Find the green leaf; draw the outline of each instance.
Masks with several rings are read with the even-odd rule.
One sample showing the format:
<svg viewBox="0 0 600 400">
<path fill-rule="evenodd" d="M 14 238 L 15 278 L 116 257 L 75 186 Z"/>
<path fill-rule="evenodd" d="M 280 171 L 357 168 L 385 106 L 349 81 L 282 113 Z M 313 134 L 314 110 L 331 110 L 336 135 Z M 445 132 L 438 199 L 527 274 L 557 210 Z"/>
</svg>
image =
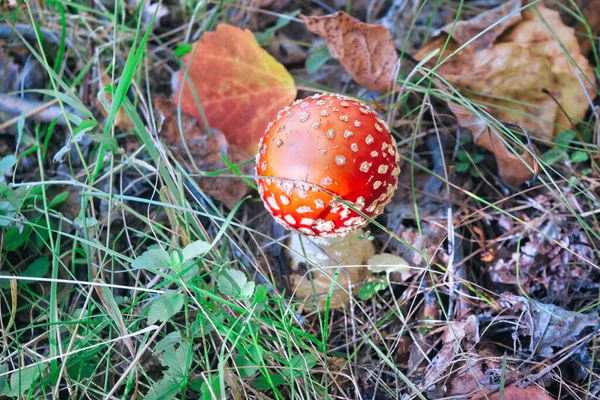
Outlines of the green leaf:
<svg viewBox="0 0 600 400">
<path fill-rule="evenodd" d="M 255 289 L 255 282 L 251 281 L 249 281 L 243 286 L 240 297 L 244 299 L 250 299 L 254 293 Z"/>
<path fill-rule="evenodd" d="M 159 341 L 154 349 L 154 353 L 158 354 L 170 348 L 175 346 L 177 344 L 181 343 L 181 335 L 179 331 L 174 331 L 165 336 L 164 338 Z"/>
<path fill-rule="evenodd" d="M 90 138 L 94 141 L 104 146 L 108 151 L 112 152 L 116 152 L 118 149 L 118 143 L 114 137 L 107 133 L 103 133 L 101 134 L 89 135 Z"/>
<path fill-rule="evenodd" d="M 589 157 L 587 153 L 583 151 L 576 151 L 572 153 L 570 158 L 573 163 L 579 163 L 584 162 L 589 160 Z"/>
<path fill-rule="evenodd" d="M 14 226 L 9 228 L 6 233 L 5 248 L 8 251 L 13 251 L 23 246 L 28 240 L 32 229 L 30 225 L 26 225 L 21 231 L 18 226 Z M 0 220 L 2 219 L 0 216 Z"/>
<path fill-rule="evenodd" d="M 161 365 L 168 369 L 165 373 L 165 377 L 169 377 L 177 380 L 186 379 L 189 373 L 192 358 L 190 352 L 190 346 L 187 342 L 183 342 L 178 348 L 177 350 L 164 353 Z"/>
<path fill-rule="evenodd" d="M 0 181 L 0 195 L 4 196 L 4 201 L 6 201 L 12 205 L 16 209 L 20 207 L 23 198 L 18 192 L 14 190 L 5 183 Z M 20 186 L 19 190 L 23 190 L 25 188 Z"/>
<path fill-rule="evenodd" d="M 8 371 L 8 366 L 4 364 L 0 364 L 0 396 L 5 391 L 7 383 L 5 375 L 2 375 Z"/>
<path fill-rule="evenodd" d="M 265 376 L 261 376 L 256 379 L 251 384 L 256 388 L 260 390 L 266 390 L 271 389 L 273 385 L 277 386 L 281 385 L 285 383 L 285 378 L 283 374 L 279 373 L 268 374 L 272 383 L 272 385 Z"/>
<path fill-rule="evenodd" d="M 236 367 L 239 371 L 240 376 L 243 378 L 247 378 L 251 377 L 257 373 L 258 369 L 256 364 L 243 354 L 238 354 L 234 359 Z"/>
<path fill-rule="evenodd" d="M 389 286 L 383 282 L 370 282 L 363 285 L 359 287 L 358 295 L 359 299 L 365 301 L 371 299 L 378 292 L 387 288 Z"/>
<path fill-rule="evenodd" d="M 95 128 L 98 124 L 98 122 L 90 119 L 91 120 L 84 120 L 77 126 L 73 132 L 73 135 L 70 139 L 68 144 L 64 146 L 54 155 L 53 160 L 55 163 L 59 163 L 63 161 L 65 156 L 70 150 L 73 142 L 79 142 L 85 135 L 88 132 Z"/>
<path fill-rule="evenodd" d="M 566 151 L 569 145 L 573 140 L 576 136 L 575 132 L 571 130 L 565 130 L 558 135 L 556 136 L 555 141 L 557 148 L 563 151 Z"/>
<path fill-rule="evenodd" d="M 9 225 L 13 222 L 12 219 L 14 219 L 16 215 L 16 208 L 12 204 L 7 201 L 0 201 L 0 227 L 5 227 Z"/>
<path fill-rule="evenodd" d="M 469 162 L 456 162 L 455 164 L 455 168 L 456 172 L 460 173 L 464 173 L 466 172 L 470 169 L 471 165 Z"/>
<path fill-rule="evenodd" d="M 182 294 L 172 290 L 167 290 L 159 296 L 157 300 L 153 302 L 149 309 L 148 318 L 148 324 L 153 325 L 158 321 L 162 322 L 170 318 L 179 312 L 182 308 L 184 304 L 184 298 Z"/>
<path fill-rule="evenodd" d="M 484 155 L 480 154 L 472 154 L 471 156 L 473 163 L 477 164 L 484 160 Z"/>
<path fill-rule="evenodd" d="M 29 390 L 40 374 L 40 370 L 38 365 L 33 365 L 18 370 L 10 375 L 9 389 L 3 394 L 9 397 L 16 397 L 24 393 Z"/>
<path fill-rule="evenodd" d="M 50 262 L 48 258 L 44 256 L 37 259 L 24 270 L 22 274 L 24 276 L 38 278 L 44 277 L 48 273 Z M 36 282 L 33 280 L 24 280 L 18 282 L 21 284 L 26 284 Z"/>
<path fill-rule="evenodd" d="M 478 170 L 474 168 L 470 168 L 468 172 L 469 172 L 469 173 L 472 177 L 476 177 L 476 178 L 480 176 L 480 174 Z"/>
<path fill-rule="evenodd" d="M 317 72 L 326 62 L 332 58 L 332 57 L 328 50 L 327 46 L 319 46 L 313 50 L 306 60 L 305 65 L 307 72 L 311 74 Z"/>
<path fill-rule="evenodd" d="M 260 284 L 256 286 L 255 291 L 254 302 L 257 303 L 266 303 L 266 297 L 268 293 L 268 288 L 264 285 Z"/>
<path fill-rule="evenodd" d="M 292 374 L 297 375 L 301 374 L 301 371 L 307 371 L 311 369 L 316 364 L 318 360 L 315 354 L 308 353 L 300 354 L 293 356 L 290 360 L 289 368 L 284 369 L 287 375 L 291 376 Z"/>
<path fill-rule="evenodd" d="M 154 383 L 150 388 L 147 394 L 143 398 L 143 400 L 174 400 L 181 390 L 181 383 L 169 378 L 164 378 Z"/>
<path fill-rule="evenodd" d="M 88 132 L 89 132 L 98 125 L 98 121 L 91 119 L 90 119 L 82 121 L 74 130 L 73 133 L 73 138 L 75 141 L 79 140 Z"/>
<path fill-rule="evenodd" d="M 250 287 L 247 288 L 246 285 L 248 282 L 246 276 L 242 271 L 230 269 L 223 269 L 217 281 L 218 290 L 223 294 L 236 298 L 240 297 L 243 293 L 247 293 L 250 289 Z M 251 290 L 254 291 L 254 286 L 252 286 Z"/>
<path fill-rule="evenodd" d="M 68 198 L 69 194 L 70 193 L 66 191 L 57 195 L 52 199 L 48 205 L 48 208 L 52 208 L 64 202 Z"/>
<path fill-rule="evenodd" d="M 139 256 L 134 259 L 131 264 L 132 268 L 137 269 L 150 269 L 165 268 L 170 266 L 170 259 L 169 255 L 166 251 L 159 248 L 153 248 L 146 251 Z"/>
<path fill-rule="evenodd" d="M 546 164 L 551 165 L 564 159 L 565 157 L 565 153 L 559 149 L 557 148 L 552 148 L 543 154 L 541 158 Z"/>
<path fill-rule="evenodd" d="M 213 400 L 217 398 L 221 398 L 221 389 L 220 380 L 218 375 L 209 375 L 208 380 L 208 384 L 202 378 L 203 383 L 200 390 L 201 394 L 200 400 Z"/>
<path fill-rule="evenodd" d="M 302 11 L 298 9 L 291 12 L 285 17 L 279 17 L 275 25 L 267 29 L 263 32 L 255 32 L 255 37 L 258 43 L 262 46 L 268 46 L 273 35 L 275 33 L 280 29 L 287 25 Z"/>
<path fill-rule="evenodd" d="M 459 151 L 456 155 L 457 160 L 465 162 L 470 162 L 469 155 L 464 151 Z"/>
<path fill-rule="evenodd" d="M 189 43 L 178 43 L 176 48 L 173 54 L 176 57 L 180 57 L 184 56 L 192 51 L 193 47 L 193 45 Z"/>
<path fill-rule="evenodd" d="M 16 158 L 15 156 L 11 154 L 4 157 L 0 159 L 0 176 L 2 176 L 10 169 L 15 165 L 16 165 Z"/>
<path fill-rule="evenodd" d="M 191 243 L 186 246 L 182 251 L 183 261 L 187 261 L 205 255 L 211 248 L 211 244 L 203 240 L 198 240 Z"/>
</svg>

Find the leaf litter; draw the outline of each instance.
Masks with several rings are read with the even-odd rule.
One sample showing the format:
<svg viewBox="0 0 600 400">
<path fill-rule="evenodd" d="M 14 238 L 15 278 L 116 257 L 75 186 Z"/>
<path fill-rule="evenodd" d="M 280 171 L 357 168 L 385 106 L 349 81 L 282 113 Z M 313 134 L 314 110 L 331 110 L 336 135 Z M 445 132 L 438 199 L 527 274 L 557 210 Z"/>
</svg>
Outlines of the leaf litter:
<svg viewBox="0 0 600 400">
<path fill-rule="evenodd" d="M 385 376 L 372 386 L 374 371 L 395 374 L 398 367 L 431 398 L 550 399 L 563 388 L 558 373 L 581 384 L 595 369 L 589 343 L 597 325 L 596 313 L 570 311 L 584 308 L 582 299 L 598 288 L 595 242 L 551 193 L 537 189 L 533 197 L 517 196 L 517 218 L 491 213 L 464 193 L 477 195 L 506 207 L 498 196 L 479 191 L 477 179 L 450 178 L 450 184 L 463 189 L 445 193 L 441 184 L 434 191 L 430 172 L 416 169 L 402 176 L 402 187 L 380 222 L 401 240 L 391 240 L 389 232 L 375 228 L 334 249 L 328 244 L 292 243 L 287 253 L 295 295 L 310 313 L 332 292 L 330 307 L 334 312 L 327 347 L 356 351 L 356 360 L 331 363 L 331 373 L 368 370 L 364 392 L 379 396 L 378 384 L 389 385 L 387 392 L 402 396 L 410 390 Z M 295 98 L 297 90 L 292 77 L 302 76 L 310 65 L 309 79 L 319 73 L 319 85 L 359 97 L 369 90 L 385 94 L 393 88 L 400 44 L 378 23 L 367 24 L 342 12 L 322 17 L 303 17 L 308 29 L 326 39 L 327 51 L 320 40 L 308 52 L 286 26 L 275 32 L 266 27 L 267 47 L 273 58 L 257 45 L 253 32 L 221 24 L 193 45 L 184 63 L 203 108 L 199 110 L 190 88 L 183 89 L 180 115 L 170 100 L 154 102 L 161 113 L 159 135 L 174 157 L 194 176 L 202 192 L 232 210 L 251 189 L 232 173 L 222 156 L 239 166 L 243 175 L 252 175 L 252 166 L 241 166 L 253 155 L 255 141 L 271 118 L 269 110 L 282 108 Z M 584 56 L 589 54 L 581 35 L 576 36 L 547 5 L 508 0 L 498 8 L 439 29 L 416 56 L 417 60 L 450 40 L 445 56 L 465 45 L 435 71 L 505 126 L 522 125 L 539 146 L 540 140 L 550 141 L 584 117 L 594 93 L 592 68 Z M 475 142 L 493 152 L 504 183 L 518 185 L 531 177 L 532 156 L 527 152 L 511 151 L 500 138 L 500 126 L 490 126 L 463 101 L 447 104 L 460 125 L 473 131 Z M 260 289 L 245 272 L 231 268 L 214 280 L 219 295 L 246 302 Z M 449 225 L 456 226 L 457 245 L 476 252 L 479 244 L 470 219 L 465 225 L 463 217 L 476 215 L 484 225 L 481 241 L 496 252 L 486 264 L 449 246 Z M 386 369 L 371 352 L 348 344 L 350 328 L 366 332 L 378 348 L 393 348 L 397 369 Z M 178 291 L 171 291 L 155 302 L 147 317 L 150 324 L 169 319 L 184 307 Z M 418 136 L 413 151 L 428 155 L 414 158 L 415 166 L 430 168 L 441 177 L 443 169 L 427 164 L 431 151 Z M 444 269 L 454 262 L 472 267 L 450 289 Z M 404 139 L 420 133 L 407 128 L 413 122 L 395 118 L 395 134 Z M 459 296 L 467 306 L 446 316 L 443 307 Z M 229 372 L 225 382 L 239 398 L 241 379 Z M 450 22 L 455 16 L 446 9 L 436 14 L 434 26 L 442 26 L 438 21 Z M 277 87 L 277 94 L 267 99 L 254 96 L 263 87 Z M 285 2 L 264 1 L 256 6 L 277 7 L 292 15 Z M 165 380 L 188 369 L 166 364 Z M 132 130 L 125 114 L 115 125 L 116 132 Z M 270 253 L 262 260 L 263 242 L 253 255 L 267 266 L 274 259 Z M 559 186 L 569 203 L 576 203 L 577 191 Z M 406 312 L 410 323 L 388 322 L 387 317 Z M 252 228 L 254 208 L 243 207 L 244 222 Z M 370 295 L 356 298 L 356 289 L 375 283 Z M 548 89 L 568 113 L 570 120 L 540 88 Z M 343 69 L 363 88 L 349 90 Z M 336 74 L 329 76 L 329 54 L 339 61 Z M 361 19 L 379 23 L 372 8 Z M 383 285 L 376 273 L 386 273 L 392 285 Z M 325 272 L 313 268 L 311 283 L 306 277 L 312 261 Z M 317 326 L 302 320 L 297 327 L 310 330 Z M 248 255 L 234 253 L 244 267 Z M 434 131 L 428 118 L 424 119 L 429 136 Z M 179 345 L 180 358 L 188 354 L 186 346 Z M 520 142 L 501 136 L 519 150 Z M 243 68 L 231 66 L 238 55 Z M 151 388 L 158 394 L 166 380 Z M 230 23 L 239 22 L 239 14 L 232 13 Z M 106 75 L 98 75 L 97 81 L 106 84 Z M 157 262 L 141 257 L 137 262 Z M 179 104 L 179 92 L 171 97 Z M 244 376 L 252 385 L 254 377 Z M 461 279 L 470 287 L 460 287 Z"/>
<path fill-rule="evenodd" d="M 595 76 L 588 60 L 582 53 L 573 29 L 565 25 L 557 12 L 539 4 L 528 5 L 523 0 L 511 0 L 496 8 L 482 13 L 473 19 L 444 27 L 414 56 L 419 61 L 436 49 L 445 49 L 439 59 L 450 57 L 437 67 L 436 73 L 447 82 L 461 91 L 463 96 L 478 103 L 502 124 L 507 123 L 523 127 L 535 138 L 550 141 L 559 133 L 572 127 L 572 121 L 581 120 L 595 95 Z M 500 126 L 490 126 L 481 118 L 482 112 L 477 113 L 454 100 L 448 102 L 459 123 L 472 131 L 476 143 L 495 153 L 500 175 L 507 184 L 520 185 L 533 177 L 532 154 L 510 150 L 517 145 L 506 136 Z M 438 80 L 439 86 L 451 93 L 451 89 Z M 552 96 L 545 93 L 541 89 L 547 90 Z"/>
</svg>

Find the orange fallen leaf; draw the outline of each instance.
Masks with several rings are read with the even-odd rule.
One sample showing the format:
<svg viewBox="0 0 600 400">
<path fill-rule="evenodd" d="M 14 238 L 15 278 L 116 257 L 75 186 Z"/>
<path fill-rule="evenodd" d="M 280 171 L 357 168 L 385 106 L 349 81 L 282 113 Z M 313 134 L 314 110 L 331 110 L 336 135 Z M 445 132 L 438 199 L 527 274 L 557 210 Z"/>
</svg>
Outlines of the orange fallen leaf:
<svg viewBox="0 0 600 400">
<path fill-rule="evenodd" d="M 533 385 L 526 388 L 522 388 L 512 385 L 504 388 L 503 397 L 504 400 L 554 400 L 554 398 L 547 393 L 544 389 Z M 498 400 L 501 398 L 499 392 L 497 392 L 490 395 L 479 395 L 471 397 L 472 400 Z"/>
<path fill-rule="evenodd" d="M 274 119 L 280 109 L 288 105 L 295 99 L 297 91 L 292 77 L 286 68 L 260 47 L 251 31 L 240 29 L 229 25 L 219 24 L 214 32 L 207 32 L 184 59 L 185 67 L 178 73 L 179 83 L 174 99 L 176 104 L 180 104 L 183 111 L 201 120 L 201 113 L 194 98 L 196 93 L 205 116 L 210 126 L 216 128 L 226 136 L 229 143 L 243 149 L 250 154 L 255 154 L 260 139 L 270 121 Z M 184 73 L 187 69 L 187 78 L 183 84 Z M 194 86 L 195 90 L 190 87 L 190 83 Z"/>
<path fill-rule="evenodd" d="M 587 59 L 582 55 L 574 30 L 563 23 L 558 13 L 541 5 L 524 6 L 522 0 L 512 0 L 473 19 L 457 24 L 441 59 L 465 45 L 460 51 L 437 68 L 437 73 L 462 92 L 463 96 L 479 104 L 484 104 L 489 113 L 500 121 L 522 126 L 535 138 L 551 140 L 555 135 L 571 126 L 570 120 L 560 109 L 551 97 L 540 90 L 547 89 L 560 103 L 570 118 L 576 120 L 583 118 L 589 106 L 588 98 L 595 98 L 593 71 Z M 487 126 L 485 122 L 458 105 L 452 108 L 460 124 L 472 129 L 476 143 L 495 153 L 498 163 L 500 175 L 507 184 L 519 185 L 533 176 L 526 164 L 531 165 L 531 155 L 525 152 L 522 156 L 525 163 L 509 150 L 500 137 L 500 132 Z M 445 27 L 413 57 L 421 61 L 434 50 L 443 48 L 452 27 Z M 469 42 L 486 27 L 502 20 L 499 24 L 473 41 Z"/>
<path fill-rule="evenodd" d="M 201 171 L 210 172 L 229 168 L 221 158 L 221 154 L 226 156 L 233 164 L 240 164 L 251 156 L 234 145 L 230 145 L 221 133 L 215 130 L 209 133 L 204 128 L 201 122 L 182 111 L 181 116 L 181 128 L 185 134 L 185 142 L 195 165 Z M 193 163 L 189 159 L 181 137 L 176 108 L 171 102 L 157 99 L 155 105 L 161 113 L 163 119 L 159 135 L 172 150 L 174 155 L 182 164 L 186 165 L 188 171 L 195 172 Z M 224 204 L 227 208 L 231 209 L 247 194 L 248 186 L 241 178 L 226 176 L 213 176 L 211 177 L 200 177 L 196 179 L 203 192 Z M 251 175 L 253 171 L 252 166 L 248 165 L 240 170 L 245 175 Z M 230 175 L 234 173 L 230 171 L 223 174 Z"/>
<path fill-rule="evenodd" d="M 301 15 L 310 31 L 322 37 L 327 41 L 329 50 L 332 56 L 338 60 L 355 81 L 371 90 L 379 92 L 388 92 L 392 89 L 396 77 L 394 71 L 398 58 L 391 34 L 384 26 L 364 23 L 341 11 L 325 17 L 308 17 Z"/>
</svg>

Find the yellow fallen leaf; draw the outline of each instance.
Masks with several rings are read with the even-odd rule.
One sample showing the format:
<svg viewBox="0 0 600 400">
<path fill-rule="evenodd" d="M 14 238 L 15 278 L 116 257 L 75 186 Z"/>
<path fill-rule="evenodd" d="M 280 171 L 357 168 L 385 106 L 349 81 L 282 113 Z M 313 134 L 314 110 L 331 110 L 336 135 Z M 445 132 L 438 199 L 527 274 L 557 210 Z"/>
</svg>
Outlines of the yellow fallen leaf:
<svg viewBox="0 0 600 400">
<path fill-rule="evenodd" d="M 589 106 L 589 98 L 595 98 L 595 78 L 589 62 L 582 54 L 573 29 L 568 27 L 562 22 L 558 13 L 539 4 L 526 6 L 522 0 L 512 0 L 473 19 L 459 23 L 452 34 L 442 59 L 466 44 L 466 46 L 439 67 L 437 73 L 460 91 L 466 98 L 483 105 L 498 121 L 521 125 L 535 138 L 550 140 L 563 130 L 571 127 L 569 119 L 559 108 L 552 98 L 541 91 L 545 88 L 558 100 L 570 118 L 577 120 L 582 118 Z M 507 184 L 519 185 L 533 176 L 527 165 L 508 149 L 499 137 L 501 133 L 495 129 L 491 131 L 484 121 L 476 117 L 460 106 L 454 106 L 454 110 L 460 124 L 472 129 L 476 143 L 495 153 L 498 163 L 500 175 Z M 445 27 L 414 56 L 419 61 L 438 48 L 442 48 L 448 37 L 451 27 Z M 473 41 L 469 42 L 487 26 L 491 26 L 497 21 L 503 21 Z M 531 155 L 523 153 L 525 162 L 530 164 Z"/>
</svg>

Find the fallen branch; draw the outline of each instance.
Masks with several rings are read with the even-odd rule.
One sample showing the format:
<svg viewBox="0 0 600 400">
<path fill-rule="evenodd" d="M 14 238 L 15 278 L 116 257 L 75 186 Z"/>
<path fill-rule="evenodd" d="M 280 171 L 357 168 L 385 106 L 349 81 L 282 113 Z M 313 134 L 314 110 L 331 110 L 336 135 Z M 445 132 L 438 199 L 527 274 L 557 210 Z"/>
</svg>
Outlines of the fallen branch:
<svg viewBox="0 0 600 400">
<path fill-rule="evenodd" d="M 17 123 L 23 113 L 25 118 L 32 118 L 35 120 L 43 122 L 50 122 L 56 119 L 58 124 L 62 125 L 66 125 L 66 121 L 61 107 L 57 105 L 57 98 L 48 102 L 42 102 L 27 100 L 14 96 L 0 96 L 0 111 L 12 115 L 16 116 L 0 125 L 0 130 L 3 130 Z M 70 108 L 65 108 L 66 113 L 74 113 Z"/>
</svg>

